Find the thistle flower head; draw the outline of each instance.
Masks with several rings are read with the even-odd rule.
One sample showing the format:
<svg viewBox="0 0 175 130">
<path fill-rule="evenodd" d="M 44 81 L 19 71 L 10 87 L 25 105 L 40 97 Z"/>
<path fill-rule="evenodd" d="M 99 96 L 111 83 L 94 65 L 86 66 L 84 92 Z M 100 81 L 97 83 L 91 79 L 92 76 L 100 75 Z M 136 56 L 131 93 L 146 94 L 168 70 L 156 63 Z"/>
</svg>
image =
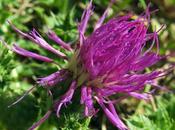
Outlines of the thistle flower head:
<svg viewBox="0 0 175 130">
<path fill-rule="evenodd" d="M 16 32 L 32 41 L 36 44 L 47 50 L 68 61 L 67 67 L 52 74 L 46 77 L 38 78 L 37 83 L 46 88 L 49 88 L 56 85 L 60 82 L 65 81 L 71 76 L 73 75 L 73 80 L 67 92 L 58 99 L 54 101 L 54 108 L 53 112 L 55 112 L 59 118 L 61 107 L 64 105 L 71 102 L 73 96 L 76 89 L 81 89 L 81 96 L 80 103 L 84 105 L 84 116 L 94 116 L 98 111 L 93 104 L 95 100 L 103 110 L 110 122 L 121 130 L 125 130 L 128 129 L 120 119 L 115 109 L 115 104 L 117 100 L 111 100 L 110 97 L 119 93 L 123 94 L 124 96 L 119 98 L 119 100 L 124 98 L 127 96 L 131 96 L 140 99 L 149 100 L 150 94 L 141 92 L 146 84 L 151 84 L 153 80 L 166 74 L 165 71 L 161 71 L 155 70 L 149 73 L 143 73 L 143 70 L 159 61 L 162 57 L 158 55 L 159 47 L 157 31 L 148 34 L 148 28 L 150 24 L 150 13 L 148 7 L 144 14 L 136 18 L 131 14 L 116 17 L 103 24 L 103 22 L 108 13 L 108 9 L 113 1 L 109 5 L 102 16 L 97 23 L 92 34 L 86 37 L 84 34 L 86 30 L 88 21 L 92 13 L 92 0 L 91 1 L 87 8 L 83 13 L 81 20 L 78 27 L 79 33 L 79 39 L 77 48 L 73 49 L 70 45 L 66 43 L 53 32 L 49 30 L 48 35 L 49 38 L 54 41 L 64 49 L 68 51 L 72 51 L 74 53 L 70 59 L 63 53 L 57 50 L 47 43 L 35 29 L 29 33 L 25 33 L 16 28 L 12 23 L 10 23 L 12 27 Z M 53 59 L 25 50 L 14 44 L 11 50 L 21 55 L 34 58 L 41 61 L 54 63 Z M 48 118 L 51 113 L 51 109 L 44 117 L 30 128 L 31 130 L 35 128 Z M 157 52 L 151 50 L 156 42 Z M 150 46 L 149 48 L 145 49 L 145 46 Z"/>
<path fill-rule="evenodd" d="M 94 31 L 84 42 L 80 50 L 80 59 L 84 68 L 85 68 L 89 75 L 89 80 L 93 83 L 97 84 L 97 87 L 101 86 L 105 87 L 104 83 L 107 84 L 111 82 L 121 81 L 121 78 L 130 72 L 144 69 L 144 68 L 149 66 L 159 60 L 161 58 L 155 54 L 150 52 L 144 53 L 143 48 L 148 40 L 147 27 L 145 24 L 146 19 L 141 19 L 141 18 L 134 20 L 131 19 L 132 15 L 125 15 L 127 16 L 118 17 L 111 20 Z M 147 62 L 145 58 L 151 56 L 154 60 L 147 61 L 150 62 L 146 64 L 140 63 L 146 61 Z M 153 41 L 157 37 L 157 33 L 155 35 Z M 139 68 L 139 62 L 141 67 L 143 68 Z M 143 59 L 144 55 L 146 57 Z M 139 60 L 142 58 L 142 60 L 140 61 Z"/>
</svg>

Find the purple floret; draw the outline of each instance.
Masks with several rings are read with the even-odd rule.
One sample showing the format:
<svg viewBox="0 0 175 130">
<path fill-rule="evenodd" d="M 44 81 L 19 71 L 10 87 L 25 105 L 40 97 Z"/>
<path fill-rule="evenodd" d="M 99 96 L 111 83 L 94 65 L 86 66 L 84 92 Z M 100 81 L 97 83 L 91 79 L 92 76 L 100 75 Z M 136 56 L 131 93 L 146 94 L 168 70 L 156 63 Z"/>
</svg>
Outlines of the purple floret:
<svg viewBox="0 0 175 130">
<path fill-rule="evenodd" d="M 37 81 L 37 83 L 44 87 L 47 86 L 47 87 L 51 86 L 55 86 L 56 85 L 60 82 L 64 80 L 68 77 L 68 72 L 65 70 L 60 70 L 48 76 L 42 78 L 38 78 Z"/>
</svg>

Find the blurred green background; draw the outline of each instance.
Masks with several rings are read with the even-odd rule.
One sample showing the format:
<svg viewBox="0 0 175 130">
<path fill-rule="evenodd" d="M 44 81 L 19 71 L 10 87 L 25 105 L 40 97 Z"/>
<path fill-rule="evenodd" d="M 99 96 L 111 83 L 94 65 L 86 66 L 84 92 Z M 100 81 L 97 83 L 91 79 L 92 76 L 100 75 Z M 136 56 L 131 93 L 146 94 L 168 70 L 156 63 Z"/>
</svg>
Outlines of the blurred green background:
<svg viewBox="0 0 175 130">
<path fill-rule="evenodd" d="M 77 25 L 82 13 L 88 2 L 88 0 L 0 0 L 0 37 L 5 40 L 9 44 L 16 43 L 25 48 L 53 58 L 64 68 L 65 62 L 46 51 L 45 51 L 29 41 L 23 39 L 12 30 L 6 21 L 9 20 L 13 22 L 17 27 L 24 31 L 30 31 L 33 27 L 37 29 L 55 48 L 60 49 L 57 45 L 48 40 L 45 33 L 49 27 L 53 30 L 65 41 L 74 44 L 78 38 Z M 27 90 L 35 84 L 36 77 L 42 77 L 56 71 L 59 67 L 51 64 L 40 62 L 17 55 L 8 50 L 0 43 L 0 130 L 25 130 L 31 126 L 35 122 L 43 116 L 50 106 L 51 100 L 44 88 L 38 87 L 23 100 L 16 105 L 10 108 L 6 108 L 9 105 Z M 174 94 L 175 90 L 175 77 L 174 72 L 172 72 L 164 78 L 159 80 L 159 84 L 167 87 L 171 91 L 169 92 L 162 90 L 155 92 L 152 102 L 139 101 L 135 99 L 128 99 L 121 102 L 121 104 L 116 106 L 122 118 L 131 130 L 175 130 L 175 98 Z M 152 14 L 151 21 L 152 23 L 151 30 L 159 29 L 164 23 L 166 27 L 159 32 L 160 47 L 160 54 L 170 54 L 172 56 L 162 61 L 157 65 L 150 69 L 154 69 L 158 67 L 167 67 L 175 62 L 175 35 L 175 0 L 154 0 L 150 1 L 138 0 L 118 0 L 110 9 L 109 15 L 108 19 L 121 13 L 132 12 L 138 15 L 144 11 L 148 3 L 151 2 L 151 10 L 159 9 L 159 11 Z M 90 119 L 85 119 L 82 115 L 83 110 L 79 104 L 78 99 L 74 99 L 73 103 L 61 112 L 62 117 L 58 119 L 54 114 L 42 125 L 37 130 L 89 130 L 112 130 L 116 129 L 105 118 L 102 111 L 99 111 L 97 116 Z M 93 16 L 91 18 L 88 30 L 87 35 L 91 33 L 93 26 L 106 8 L 110 0 L 94 0 L 93 3 L 95 7 Z M 58 95 L 65 91 L 60 88 L 65 86 L 60 86 L 57 91 L 60 91 Z M 151 86 L 146 86 L 145 91 L 149 91 Z"/>
</svg>

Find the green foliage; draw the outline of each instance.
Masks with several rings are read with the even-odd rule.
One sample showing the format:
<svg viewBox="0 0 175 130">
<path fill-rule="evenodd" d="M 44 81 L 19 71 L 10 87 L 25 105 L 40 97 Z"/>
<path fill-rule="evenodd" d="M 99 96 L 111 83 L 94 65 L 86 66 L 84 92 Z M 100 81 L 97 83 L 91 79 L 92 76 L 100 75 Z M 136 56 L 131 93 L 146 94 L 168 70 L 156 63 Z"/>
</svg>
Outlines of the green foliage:
<svg viewBox="0 0 175 130">
<path fill-rule="evenodd" d="M 6 84 L 7 86 L 7 84 L 10 79 L 10 75 L 11 71 L 14 67 L 13 55 L 11 54 L 7 48 L 6 49 L 2 43 L 0 43 L 0 49 L 1 47 L 0 56 L 0 60 L 1 58 L 0 63 L 0 89 L 2 89 Z"/>
<path fill-rule="evenodd" d="M 23 39 L 14 32 L 7 23 L 6 21 L 10 20 L 19 28 L 24 31 L 28 31 L 35 27 L 48 42 L 54 47 L 62 51 L 59 46 L 47 38 L 45 32 L 47 32 L 48 28 L 54 30 L 63 40 L 72 44 L 76 42 L 78 35 L 77 29 L 78 21 L 81 17 L 83 10 L 88 2 L 88 0 L 81 1 L 79 0 L 39 0 L 35 1 L 31 0 L 0 0 L 0 35 L 9 45 L 14 42 L 27 49 L 52 58 L 63 67 L 65 66 L 65 62 L 29 41 Z M 33 123 L 39 120 L 52 105 L 52 101 L 47 94 L 47 92 L 42 88 L 38 87 L 22 101 L 9 109 L 8 106 L 33 85 L 35 85 L 35 81 L 36 77 L 44 77 L 58 70 L 59 66 L 51 64 L 40 62 L 17 55 L 11 52 L 0 43 L 0 130 L 21 130 L 29 128 Z M 133 106 L 131 102 L 128 102 L 128 106 L 135 108 L 140 105 L 139 109 L 143 110 L 145 113 L 134 114 L 130 113 L 128 118 L 128 110 L 120 114 L 126 116 L 125 121 L 131 130 L 174 130 L 175 126 L 175 96 L 172 94 L 162 94 L 156 99 L 157 109 L 155 112 L 151 109 L 151 104 L 146 103 L 142 106 L 143 101 Z M 97 120 L 105 116 L 99 112 L 99 118 L 94 120 L 92 124 L 90 118 L 84 118 L 82 113 L 83 109 L 79 102 L 79 91 L 74 98 L 73 103 L 65 107 L 61 111 L 62 116 L 58 119 L 54 112 L 49 119 L 38 128 L 38 130 L 87 130 L 91 128 L 97 129 L 101 128 L 100 120 Z M 165 31 L 160 32 L 160 50 L 161 54 L 174 54 L 175 46 L 175 28 L 174 15 L 173 11 L 167 9 L 172 8 L 175 2 L 174 0 L 164 0 L 164 5 L 161 0 L 156 1 L 152 1 L 151 8 L 155 8 L 160 7 L 160 11 L 155 15 L 153 13 L 152 18 L 153 28 L 159 29 L 162 24 L 166 24 L 167 27 Z M 116 4 L 114 4 L 110 10 L 110 15 L 107 19 L 110 17 L 115 16 L 119 13 L 126 13 L 123 10 L 131 11 L 137 14 L 143 11 L 148 3 L 144 0 L 133 1 L 131 0 L 118 0 Z M 94 24 L 106 8 L 108 4 L 109 0 L 94 0 L 95 7 L 95 11 L 90 21 L 88 33 L 86 34 L 91 34 Z M 56 93 L 53 98 L 59 98 L 66 90 L 70 82 L 61 84 L 54 89 Z M 172 88 L 174 91 L 174 78 L 173 73 L 167 76 L 162 82 L 167 86 Z M 175 60 L 174 58 L 168 58 L 160 64 L 166 62 L 165 67 Z M 112 125 L 110 125 L 106 128 L 113 129 Z M 120 105 L 121 109 L 125 109 L 125 106 Z M 93 125 L 96 124 L 100 124 L 100 126 Z"/>
<path fill-rule="evenodd" d="M 146 5 L 147 6 L 144 0 L 140 0 L 140 2 L 144 9 L 146 9 Z"/>
<path fill-rule="evenodd" d="M 61 128 L 61 130 L 89 130 L 88 125 L 89 127 L 90 119 L 90 118 L 85 119 L 81 119 L 80 115 L 78 114 L 71 114 L 73 115 L 65 116 L 65 123 L 64 127 Z"/>
<path fill-rule="evenodd" d="M 26 99 L 25 97 L 25 101 L 13 107 L 9 108 L 7 106 L 15 100 L 13 99 L 17 99 L 15 98 L 21 96 L 17 94 L 16 94 L 10 90 L 6 90 L 4 91 L 0 90 L 0 105 L 1 103 L 0 112 L 1 116 L 0 117 L 0 129 L 3 130 L 13 130 L 26 129 L 34 122 L 37 115 L 38 108 L 35 107 L 36 103 L 34 97 L 28 96 Z"/>
<path fill-rule="evenodd" d="M 157 106 L 158 108 L 154 113 L 152 109 L 147 109 L 147 106 L 145 109 L 145 113 L 142 115 L 139 114 L 131 116 L 130 119 L 129 119 L 126 121 L 128 125 L 131 130 L 141 130 L 139 129 L 146 130 L 174 130 L 175 126 L 175 115 L 173 110 L 175 105 L 175 97 L 171 94 L 172 95 L 168 95 L 168 99 L 167 99 L 160 97 L 157 98 Z M 148 107 L 148 104 L 147 105 Z"/>
</svg>

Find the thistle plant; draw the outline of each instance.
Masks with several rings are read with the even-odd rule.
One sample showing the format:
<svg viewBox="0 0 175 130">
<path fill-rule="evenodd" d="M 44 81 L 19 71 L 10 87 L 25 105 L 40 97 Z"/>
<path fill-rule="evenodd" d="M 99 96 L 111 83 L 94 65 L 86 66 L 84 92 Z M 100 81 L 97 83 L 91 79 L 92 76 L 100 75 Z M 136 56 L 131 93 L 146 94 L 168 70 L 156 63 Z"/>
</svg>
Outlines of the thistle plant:
<svg viewBox="0 0 175 130">
<path fill-rule="evenodd" d="M 167 74 L 167 70 L 155 70 L 145 74 L 145 68 L 150 67 L 165 57 L 159 55 L 159 50 L 158 31 L 156 31 L 149 33 L 148 30 L 151 23 L 150 20 L 150 12 L 148 6 L 145 12 L 136 18 L 133 14 L 130 13 L 123 16 L 118 16 L 113 18 L 107 22 L 103 23 L 108 13 L 108 8 L 112 5 L 113 1 L 112 0 L 102 16 L 97 22 L 91 35 L 85 37 L 85 34 L 88 22 L 93 11 L 92 0 L 91 1 L 83 13 L 81 20 L 78 26 L 79 38 L 76 45 L 73 47 L 69 44 L 65 42 L 50 29 L 47 34 L 48 38 L 52 40 L 65 50 L 73 53 L 70 57 L 58 50 L 54 48 L 34 29 L 28 33 L 23 32 L 17 28 L 9 20 L 9 23 L 15 32 L 16 32 L 23 37 L 28 39 L 43 48 L 58 56 L 58 58 L 64 59 L 68 65 L 65 68 L 61 69 L 54 73 L 42 78 L 38 78 L 36 83 L 50 91 L 50 96 L 53 93 L 52 88 L 62 82 L 67 82 L 67 80 L 72 79 L 70 86 L 67 91 L 58 99 L 53 101 L 52 107 L 48 111 L 41 119 L 28 129 L 33 130 L 45 121 L 54 112 L 59 118 L 61 109 L 65 105 L 70 103 L 75 92 L 78 88 L 81 92 L 80 104 L 84 105 L 84 117 L 91 117 L 97 114 L 98 108 L 93 107 L 96 102 L 104 112 L 109 121 L 120 130 L 127 130 L 127 127 L 120 118 L 115 108 L 115 104 L 129 96 L 139 99 L 149 100 L 151 96 L 151 93 L 144 93 L 145 84 L 149 84 L 155 87 L 154 80 Z M 16 44 L 13 44 L 11 48 L 6 44 L 7 47 L 16 53 L 23 56 L 50 63 L 57 64 L 54 60 L 48 57 L 32 52 L 20 47 Z M 112 95 L 118 95 L 118 99 L 114 99 Z M 24 96 L 12 104 L 13 105 L 20 101 Z M 152 49 L 156 44 L 156 52 Z M 146 46 L 151 46 L 148 48 L 144 47 Z M 31 88 L 27 93 L 31 91 Z"/>
</svg>

